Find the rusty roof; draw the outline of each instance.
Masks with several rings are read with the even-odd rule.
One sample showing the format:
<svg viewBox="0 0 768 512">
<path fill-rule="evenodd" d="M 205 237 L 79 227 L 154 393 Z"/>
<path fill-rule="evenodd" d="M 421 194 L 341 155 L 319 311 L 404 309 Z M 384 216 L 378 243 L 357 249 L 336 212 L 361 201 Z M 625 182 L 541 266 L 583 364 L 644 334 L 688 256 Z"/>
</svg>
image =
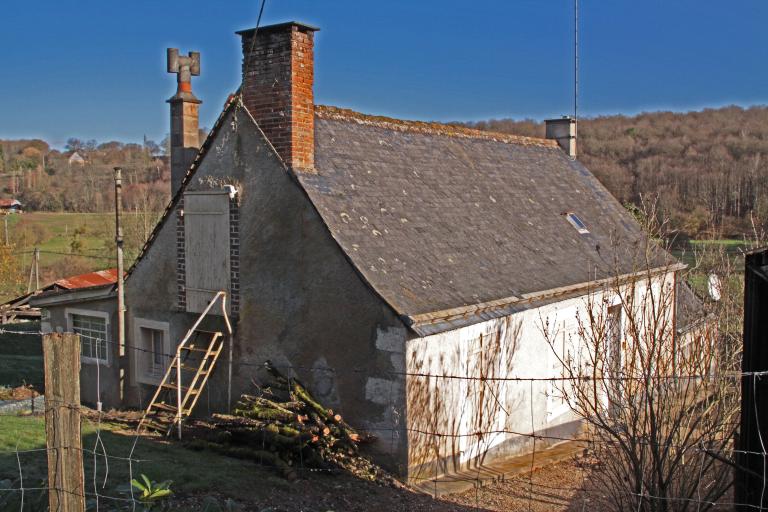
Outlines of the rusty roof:
<svg viewBox="0 0 768 512">
<path fill-rule="evenodd" d="M 7 198 L 3 199 L 0 199 L 0 207 L 6 208 L 11 207 L 18 205 L 20 206 L 21 204 L 18 200 L 11 198 Z"/>
<path fill-rule="evenodd" d="M 60 279 L 53 283 L 55 287 L 67 290 L 73 290 L 96 287 L 109 285 L 117 283 L 117 269 L 107 269 Z"/>
</svg>

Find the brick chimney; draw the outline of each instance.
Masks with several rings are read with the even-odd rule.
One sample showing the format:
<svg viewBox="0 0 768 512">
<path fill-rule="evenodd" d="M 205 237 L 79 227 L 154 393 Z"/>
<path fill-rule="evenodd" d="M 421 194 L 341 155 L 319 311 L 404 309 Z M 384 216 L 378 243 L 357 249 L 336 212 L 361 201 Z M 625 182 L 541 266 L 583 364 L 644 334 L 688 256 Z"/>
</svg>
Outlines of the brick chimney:
<svg viewBox="0 0 768 512">
<path fill-rule="evenodd" d="M 242 37 L 243 57 L 243 75 L 242 94 L 244 104 L 285 163 L 291 168 L 310 172 L 314 170 L 314 98 L 313 94 L 314 68 L 313 44 L 314 33 L 318 28 L 295 22 L 288 22 L 236 32 Z"/>
<path fill-rule="evenodd" d="M 177 48 L 167 48 L 167 60 L 168 72 L 177 74 L 177 93 L 167 101 L 171 107 L 171 129 L 170 133 L 171 147 L 171 195 L 173 196 L 178 190 L 188 169 L 194 160 L 200 148 L 199 131 L 199 105 L 203 102 L 194 96 L 191 85 L 191 76 L 200 76 L 200 54 L 196 52 L 189 52 L 188 56 L 180 56 Z"/>
<path fill-rule="evenodd" d="M 572 158 L 576 158 L 577 154 L 577 122 L 573 117 L 565 116 L 560 119 L 545 120 L 546 138 L 556 140 L 562 149 Z"/>
</svg>

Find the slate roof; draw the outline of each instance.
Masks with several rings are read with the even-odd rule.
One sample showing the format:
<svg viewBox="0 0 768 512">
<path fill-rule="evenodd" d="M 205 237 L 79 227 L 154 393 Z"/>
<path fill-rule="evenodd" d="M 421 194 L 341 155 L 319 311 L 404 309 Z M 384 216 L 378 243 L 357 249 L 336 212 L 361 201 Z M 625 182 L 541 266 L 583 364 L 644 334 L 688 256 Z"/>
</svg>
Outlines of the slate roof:
<svg viewBox="0 0 768 512">
<path fill-rule="evenodd" d="M 639 257 L 647 241 L 639 225 L 582 164 L 568 158 L 555 141 L 474 130 L 462 127 L 369 116 L 333 107 L 316 106 L 315 141 L 315 172 L 292 171 L 343 252 L 369 286 L 419 335 L 427 335 L 576 295 L 619 274 L 631 274 L 643 270 L 647 261 Z M 128 273 L 128 278 L 153 242 L 210 148 L 228 112 L 237 106 L 244 109 L 238 93 L 231 96 L 160 220 Z M 589 234 L 580 234 L 565 218 L 565 213 L 575 212 L 589 228 Z M 674 271 L 666 253 L 658 252 L 651 265 Z"/>
<path fill-rule="evenodd" d="M 582 164 L 567 157 L 554 141 L 496 134 L 441 125 L 378 118 L 329 107 L 317 107 L 315 131 L 315 173 L 296 172 L 297 177 L 343 251 L 374 290 L 398 313 L 410 318 L 492 302 L 507 303 L 533 295 L 640 270 L 637 256 L 647 241 L 639 225 Z M 566 219 L 567 212 L 577 213 L 590 231 L 581 235 Z"/>
</svg>

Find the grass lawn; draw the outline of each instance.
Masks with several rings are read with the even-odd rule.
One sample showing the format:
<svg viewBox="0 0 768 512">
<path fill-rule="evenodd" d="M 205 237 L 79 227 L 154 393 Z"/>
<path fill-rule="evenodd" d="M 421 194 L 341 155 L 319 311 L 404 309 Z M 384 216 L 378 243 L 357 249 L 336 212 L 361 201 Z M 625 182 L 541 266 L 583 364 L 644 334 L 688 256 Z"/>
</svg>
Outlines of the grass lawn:
<svg viewBox="0 0 768 512">
<path fill-rule="evenodd" d="M 105 242 L 113 237 L 113 215 L 108 213 L 51 213 L 34 212 L 9 216 L 9 229 L 12 239 L 17 241 L 18 251 L 30 251 L 36 246 L 41 250 L 41 266 L 48 266 L 72 252 L 72 241 L 77 238 L 81 246 L 77 253 L 85 255 L 103 257 L 94 260 L 94 266 L 102 268 L 110 265 L 111 256 L 106 249 Z M 23 262 L 28 266 L 31 259 L 31 255 L 23 255 Z M 76 230 L 84 231 L 80 234 L 75 235 Z M 64 255 L 51 253 L 64 253 Z"/>
<path fill-rule="evenodd" d="M 690 267 L 696 266 L 697 258 L 706 252 L 710 253 L 714 250 L 720 248 L 724 249 L 725 254 L 734 259 L 735 264 L 737 259 L 741 258 L 743 253 L 749 249 L 749 245 L 742 240 L 734 239 L 724 239 L 720 240 L 691 240 L 689 249 L 676 249 L 672 251 L 673 256 Z M 740 265 L 736 265 L 736 269 L 740 269 Z"/>
<path fill-rule="evenodd" d="M 211 495 L 226 496 L 236 500 L 252 499 L 259 489 L 289 488 L 290 484 L 267 469 L 258 467 L 254 463 L 185 448 L 176 443 L 142 437 L 138 441 L 132 458 L 139 461 L 132 464 L 133 476 L 145 475 L 154 481 L 173 480 L 171 488 L 178 497 Z M 46 476 L 47 459 L 45 450 L 19 454 L 19 462 L 14 451 L 37 450 L 45 447 L 44 417 L 36 416 L 0 415 L 0 486 L 18 486 L 20 460 L 26 487 L 43 487 Z M 128 461 L 116 457 L 129 458 L 135 437 L 113 424 L 103 423 L 100 437 L 109 457 L 107 466 L 103 455 L 84 454 L 85 485 L 87 493 L 126 499 L 125 489 L 131 475 Z M 97 442 L 96 427 L 93 421 L 83 419 L 83 449 L 94 451 Z M 108 498 L 99 502 L 101 510 L 111 510 Z M 179 505 L 175 510 L 187 510 L 186 506 Z"/>
<path fill-rule="evenodd" d="M 724 246 L 728 248 L 735 248 L 742 247 L 746 245 L 743 239 L 717 239 L 715 240 L 691 240 L 691 245 L 720 245 Z"/>
<path fill-rule="evenodd" d="M 43 366 L 42 345 L 41 336 L 1 333 L 0 338 L 0 386 L 7 387 L 13 387 L 25 384 L 30 384 L 38 388 L 42 388 L 43 380 Z M 29 322 L 7 326 L 10 330 L 36 332 L 40 330 L 40 322 Z"/>
<path fill-rule="evenodd" d="M 4 286 L 0 282 L 0 302 L 21 295 L 27 288 L 27 281 L 33 261 L 34 248 L 40 249 L 41 286 L 45 285 L 57 279 L 87 272 L 116 267 L 116 257 L 114 250 L 114 213 L 56 213 L 33 212 L 7 216 L 9 236 L 19 268 L 20 282 Z M 153 215 L 159 218 L 159 214 L 138 214 L 134 212 L 124 212 L 125 261 L 126 269 L 130 266 L 144 243 L 144 238 L 155 223 Z M 0 230 L 0 241 L 3 236 Z"/>
</svg>

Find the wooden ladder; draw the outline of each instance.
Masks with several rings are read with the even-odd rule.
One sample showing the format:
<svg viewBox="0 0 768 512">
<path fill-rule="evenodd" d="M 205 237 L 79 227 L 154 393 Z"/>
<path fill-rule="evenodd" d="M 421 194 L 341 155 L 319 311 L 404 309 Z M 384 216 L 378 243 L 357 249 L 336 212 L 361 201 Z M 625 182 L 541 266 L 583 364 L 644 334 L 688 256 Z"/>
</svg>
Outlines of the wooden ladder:
<svg viewBox="0 0 768 512">
<path fill-rule="evenodd" d="M 178 346 L 176 352 L 143 416 L 137 428 L 138 434 L 144 426 L 170 435 L 174 425 L 177 426 L 179 439 L 181 439 L 182 421 L 192 413 L 224 347 L 224 333 L 219 331 L 207 331 L 198 329 L 199 324 L 219 299 L 222 304 L 222 313 L 224 317 L 228 336 L 232 336 L 232 329 L 226 311 L 226 293 L 222 291 L 217 293 Z"/>
</svg>

